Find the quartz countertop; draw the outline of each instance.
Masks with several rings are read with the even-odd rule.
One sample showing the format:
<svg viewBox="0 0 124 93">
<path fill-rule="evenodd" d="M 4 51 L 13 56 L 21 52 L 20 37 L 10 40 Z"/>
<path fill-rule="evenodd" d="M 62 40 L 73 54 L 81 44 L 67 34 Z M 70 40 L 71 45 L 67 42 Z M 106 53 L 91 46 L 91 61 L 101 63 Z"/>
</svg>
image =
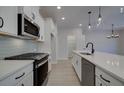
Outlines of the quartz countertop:
<svg viewBox="0 0 124 93">
<path fill-rule="evenodd" d="M 94 54 L 90 55 L 84 55 L 79 53 L 82 51 L 73 51 L 74 53 L 87 60 L 96 66 L 100 68 L 114 77 L 119 80 L 123 82 L 124 82 L 124 56 L 120 55 L 113 54 L 102 52 L 95 52 Z"/>
<path fill-rule="evenodd" d="M 35 61 L 33 60 L 0 60 L 0 81 L 9 76 L 13 74 L 17 71 L 18 71 L 24 67 L 28 65 L 33 63 Z"/>
</svg>

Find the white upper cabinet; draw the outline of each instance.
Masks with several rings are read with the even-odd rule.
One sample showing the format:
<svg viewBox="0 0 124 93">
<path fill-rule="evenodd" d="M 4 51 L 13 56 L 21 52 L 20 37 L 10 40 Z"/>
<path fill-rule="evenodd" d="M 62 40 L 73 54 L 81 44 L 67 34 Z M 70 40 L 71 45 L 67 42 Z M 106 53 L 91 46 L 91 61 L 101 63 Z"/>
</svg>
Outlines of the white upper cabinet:
<svg viewBox="0 0 124 93">
<path fill-rule="evenodd" d="M 23 13 L 29 17 L 30 18 L 32 18 L 32 8 L 29 6 L 24 6 L 23 9 Z"/>
<path fill-rule="evenodd" d="M 23 6 L 25 7 L 21 6 L 17 7 L 18 6 L 0 6 L 0 17 L 2 17 L 4 22 L 2 29 L 1 27 L 0 30 L 2 32 L 6 32 L 11 35 L 17 35 L 18 30 L 17 27 L 17 23 L 18 25 L 17 20 L 17 16 L 18 18 L 17 14 L 20 13 L 22 13 L 26 15 L 30 18 L 37 24 L 39 25 L 40 29 L 40 39 L 39 37 L 38 41 L 44 41 L 44 36 L 45 38 L 44 33 L 44 20 L 40 14 L 39 11 L 40 7 L 38 6 Z"/>
<path fill-rule="evenodd" d="M 0 6 L 0 17 L 2 17 L 4 22 L 3 26 L 1 29 L 0 27 L 0 31 L 9 33 L 10 34 L 17 35 L 17 18 L 18 8 L 15 6 Z"/>
</svg>

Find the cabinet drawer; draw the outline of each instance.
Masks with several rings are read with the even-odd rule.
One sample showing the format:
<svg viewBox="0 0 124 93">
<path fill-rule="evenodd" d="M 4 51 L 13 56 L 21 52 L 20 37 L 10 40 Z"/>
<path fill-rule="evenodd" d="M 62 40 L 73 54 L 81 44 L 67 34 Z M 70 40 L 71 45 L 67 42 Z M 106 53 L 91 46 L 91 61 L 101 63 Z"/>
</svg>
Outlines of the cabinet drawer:
<svg viewBox="0 0 124 93">
<path fill-rule="evenodd" d="M 33 71 L 31 72 L 26 76 L 25 77 L 24 79 L 23 79 L 19 82 L 18 83 L 16 86 L 33 86 Z"/>
<path fill-rule="evenodd" d="M 101 80 L 97 75 L 95 81 L 95 86 L 105 86 L 107 85 L 103 82 Z"/>
<path fill-rule="evenodd" d="M 102 70 L 96 67 L 96 68 L 95 72 L 97 77 L 103 82 L 107 85 L 110 86 L 120 86 L 124 85 L 124 84 L 110 75 Z"/>
<path fill-rule="evenodd" d="M 33 64 L 31 64 L 29 65 L 24 68 L 23 68 L 19 71 L 8 77 L 1 81 L 0 82 L 0 86 L 14 86 L 21 80 L 29 73 L 33 70 Z"/>
</svg>

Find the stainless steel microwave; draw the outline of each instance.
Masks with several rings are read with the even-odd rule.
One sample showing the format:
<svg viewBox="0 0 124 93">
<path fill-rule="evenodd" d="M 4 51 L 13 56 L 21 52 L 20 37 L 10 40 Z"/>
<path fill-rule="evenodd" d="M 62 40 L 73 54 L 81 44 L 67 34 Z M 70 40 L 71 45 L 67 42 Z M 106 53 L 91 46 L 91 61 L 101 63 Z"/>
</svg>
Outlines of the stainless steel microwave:
<svg viewBox="0 0 124 93">
<path fill-rule="evenodd" d="M 40 37 L 40 32 L 39 34 L 40 28 L 32 19 L 31 19 L 27 16 L 23 14 L 18 14 L 18 35 L 24 36 L 37 39 L 38 38 Z"/>
</svg>

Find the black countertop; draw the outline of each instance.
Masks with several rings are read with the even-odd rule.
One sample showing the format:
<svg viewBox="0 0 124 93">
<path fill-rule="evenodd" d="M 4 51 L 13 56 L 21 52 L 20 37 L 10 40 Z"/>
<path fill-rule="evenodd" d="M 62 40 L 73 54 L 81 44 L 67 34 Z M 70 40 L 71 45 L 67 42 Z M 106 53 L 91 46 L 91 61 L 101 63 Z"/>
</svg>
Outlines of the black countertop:
<svg viewBox="0 0 124 93">
<path fill-rule="evenodd" d="M 50 54 L 44 53 L 25 53 L 23 54 L 18 55 L 7 57 L 6 56 L 5 60 L 39 60 L 49 55 Z"/>
</svg>

